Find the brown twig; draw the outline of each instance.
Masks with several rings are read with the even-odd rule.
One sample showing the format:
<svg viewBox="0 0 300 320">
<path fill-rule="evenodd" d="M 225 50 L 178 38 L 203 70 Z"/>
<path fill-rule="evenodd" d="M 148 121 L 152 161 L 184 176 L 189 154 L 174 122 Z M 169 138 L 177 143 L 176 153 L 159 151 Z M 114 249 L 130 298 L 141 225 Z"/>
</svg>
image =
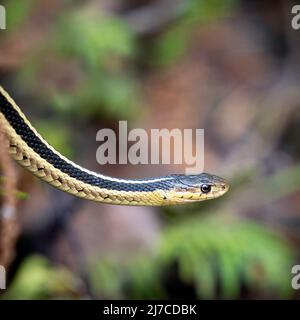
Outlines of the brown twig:
<svg viewBox="0 0 300 320">
<path fill-rule="evenodd" d="M 1 126 L 0 129 L 0 147 L 1 151 L 0 156 L 0 165 L 2 170 L 3 178 L 3 190 L 2 201 L 0 211 L 0 265 L 1 265 L 7 268 L 14 257 L 14 249 L 17 238 L 19 234 L 19 226 L 17 222 L 16 211 L 16 207 L 17 203 L 16 194 L 17 174 L 14 165 L 11 160 L 8 153 L 8 144 L 4 134 L 1 131 Z"/>
</svg>

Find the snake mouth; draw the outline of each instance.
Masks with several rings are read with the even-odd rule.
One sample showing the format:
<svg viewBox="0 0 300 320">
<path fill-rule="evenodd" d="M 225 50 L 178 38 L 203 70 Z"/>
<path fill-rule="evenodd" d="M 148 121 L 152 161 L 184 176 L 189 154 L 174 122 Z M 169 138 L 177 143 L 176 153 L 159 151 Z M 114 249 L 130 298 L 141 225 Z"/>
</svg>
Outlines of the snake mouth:
<svg viewBox="0 0 300 320">
<path fill-rule="evenodd" d="M 182 201 L 182 203 L 193 203 L 200 202 L 208 200 L 212 200 L 220 197 L 224 195 L 228 192 L 230 188 L 229 184 L 225 183 L 221 186 L 218 188 L 220 189 L 209 194 L 196 193 L 197 197 L 193 197 L 187 198 L 180 197 L 180 201 Z"/>
</svg>

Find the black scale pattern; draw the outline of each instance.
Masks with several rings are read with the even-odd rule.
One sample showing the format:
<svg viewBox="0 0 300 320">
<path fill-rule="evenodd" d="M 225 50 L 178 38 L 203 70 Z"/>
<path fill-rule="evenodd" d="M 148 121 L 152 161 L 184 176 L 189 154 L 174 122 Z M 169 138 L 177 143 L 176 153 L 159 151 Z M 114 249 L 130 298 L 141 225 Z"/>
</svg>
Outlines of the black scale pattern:
<svg viewBox="0 0 300 320">
<path fill-rule="evenodd" d="M 58 169 L 71 177 L 93 186 L 97 186 L 101 188 L 105 188 L 110 190 L 125 191 L 146 191 L 150 192 L 158 189 L 163 190 L 168 190 L 172 188 L 170 181 L 162 181 L 149 184 L 145 183 L 134 184 L 130 183 L 109 181 L 88 173 L 82 171 L 58 156 L 43 143 L 32 131 L 24 121 L 23 119 L 5 97 L 0 92 L 0 110 L 12 127 L 14 128 L 18 135 L 22 137 L 23 141 L 44 159 Z"/>
</svg>

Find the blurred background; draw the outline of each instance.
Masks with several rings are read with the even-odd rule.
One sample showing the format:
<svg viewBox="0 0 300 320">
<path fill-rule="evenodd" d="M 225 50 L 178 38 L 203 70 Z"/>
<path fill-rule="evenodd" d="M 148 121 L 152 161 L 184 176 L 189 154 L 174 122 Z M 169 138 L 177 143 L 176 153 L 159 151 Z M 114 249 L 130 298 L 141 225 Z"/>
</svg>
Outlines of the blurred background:
<svg viewBox="0 0 300 320">
<path fill-rule="evenodd" d="M 300 139 L 300 72 L 300 32 L 291 28 L 293 2 L 285 0 L 158 0 L 51 0 L 6 0 L 7 30 L 0 32 L 0 84 L 11 94 L 46 140 L 67 157 L 92 170 L 118 177 L 137 178 L 184 172 L 185 167 L 176 165 L 97 165 L 95 156 L 97 148 L 96 133 L 101 128 L 118 129 L 118 120 L 128 120 L 130 128 L 205 128 L 205 171 L 217 174 L 230 181 L 231 191 L 222 198 L 189 206 L 161 208 L 109 206 L 76 199 L 41 182 L 20 168 L 2 150 L 0 156 L 0 188 L 2 216 L 0 234 L 0 264 L 8 269 L 7 291 L 1 291 L 0 299 L 131 299 L 170 298 L 229 299 L 298 299 L 300 295 L 291 286 L 292 266 L 300 263 Z"/>
</svg>

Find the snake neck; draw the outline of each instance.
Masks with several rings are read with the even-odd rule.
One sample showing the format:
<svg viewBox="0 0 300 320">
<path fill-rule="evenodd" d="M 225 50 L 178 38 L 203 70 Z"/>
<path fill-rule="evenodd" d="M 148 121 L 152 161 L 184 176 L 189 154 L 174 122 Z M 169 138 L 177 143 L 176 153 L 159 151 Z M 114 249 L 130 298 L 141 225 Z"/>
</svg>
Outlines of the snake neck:
<svg viewBox="0 0 300 320">
<path fill-rule="evenodd" d="M 1 129 L 7 137 L 9 142 L 9 153 L 19 164 L 38 177 L 55 187 L 79 197 L 101 202 L 117 204 L 140 205 L 162 205 L 165 198 L 165 192 L 171 188 L 172 177 L 165 177 L 142 180 L 129 180 L 110 177 L 93 172 L 79 166 L 63 156 L 45 141 L 37 132 L 19 108 L 3 89 L 0 88 L 0 115 Z"/>
</svg>

